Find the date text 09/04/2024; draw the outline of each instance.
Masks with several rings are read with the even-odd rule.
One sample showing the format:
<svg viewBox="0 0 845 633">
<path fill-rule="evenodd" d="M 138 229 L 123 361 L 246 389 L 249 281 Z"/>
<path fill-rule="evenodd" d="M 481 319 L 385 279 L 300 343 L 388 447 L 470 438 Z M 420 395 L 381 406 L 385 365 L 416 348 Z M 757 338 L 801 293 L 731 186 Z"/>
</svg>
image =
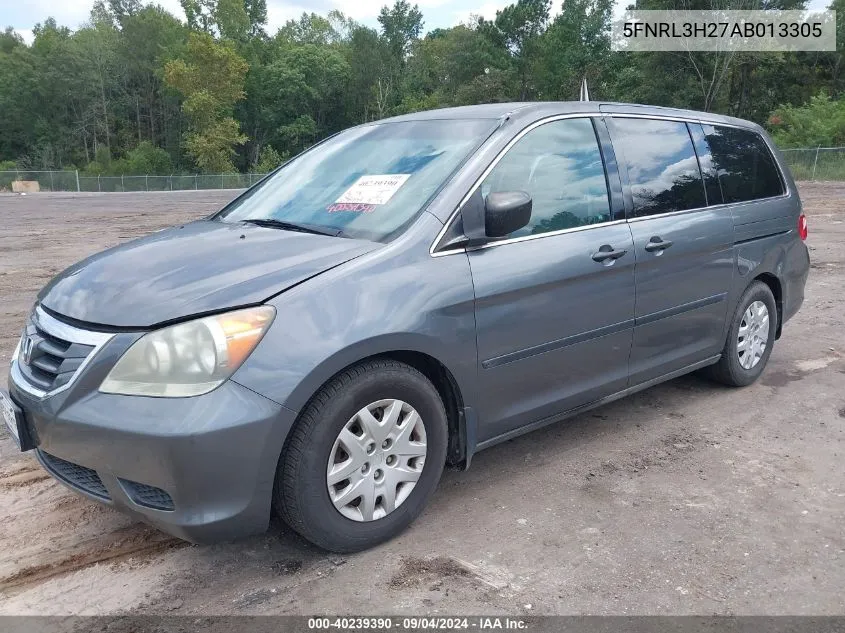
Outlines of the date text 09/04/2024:
<svg viewBox="0 0 845 633">
<path fill-rule="evenodd" d="M 520 618 L 476 616 L 472 617 L 404 617 L 400 619 L 385 617 L 317 617 L 308 619 L 308 628 L 314 630 L 400 630 L 404 631 L 431 630 L 475 630 L 482 631 L 505 630 L 524 630 L 528 629 L 528 623 Z"/>
</svg>

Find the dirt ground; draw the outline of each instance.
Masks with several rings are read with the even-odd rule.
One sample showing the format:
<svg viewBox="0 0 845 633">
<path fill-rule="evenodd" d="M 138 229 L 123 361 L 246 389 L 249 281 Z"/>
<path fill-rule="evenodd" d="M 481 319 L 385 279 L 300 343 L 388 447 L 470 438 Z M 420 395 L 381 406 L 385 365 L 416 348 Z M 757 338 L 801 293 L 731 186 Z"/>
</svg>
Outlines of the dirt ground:
<svg viewBox="0 0 845 633">
<path fill-rule="evenodd" d="M 330 555 L 307 544 L 276 523 L 266 535 L 210 547 L 190 546 L 71 493 L 42 472 L 32 456 L 17 454 L 4 430 L 0 435 L 0 614 L 61 614 L 81 613 L 254 614 L 358 613 L 367 614 L 845 614 L 845 275 L 845 183 L 813 183 L 800 186 L 809 220 L 812 267 L 804 308 L 787 326 L 759 383 L 734 391 L 689 375 L 478 454 L 467 473 L 447 472 L 428 510 L 407 532 L 384 546 L 353 556 Z M 39 288 L 64 267 L 95 251 L 219 208 L 234 192 L 0 195 L 0 379 L 5 383 L 6 368 L 25 316 Z"/>
</svg>

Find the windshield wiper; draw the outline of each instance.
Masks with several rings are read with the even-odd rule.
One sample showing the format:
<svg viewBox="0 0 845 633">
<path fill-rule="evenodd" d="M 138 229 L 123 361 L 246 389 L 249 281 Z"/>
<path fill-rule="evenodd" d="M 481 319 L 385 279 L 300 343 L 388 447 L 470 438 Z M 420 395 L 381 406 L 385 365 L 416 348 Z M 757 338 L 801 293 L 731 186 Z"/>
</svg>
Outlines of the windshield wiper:
<svg viewBox="0 0 845 633">
<path fill-rule="evenodd" d="M 343 237 L 343 231 L 339 229 L 320 226 L 316 225 L 295 223 L 271 218 L 244 219 L 243 222 L 269 228 L 274 228 L 337 237 Z"/>
</svg>

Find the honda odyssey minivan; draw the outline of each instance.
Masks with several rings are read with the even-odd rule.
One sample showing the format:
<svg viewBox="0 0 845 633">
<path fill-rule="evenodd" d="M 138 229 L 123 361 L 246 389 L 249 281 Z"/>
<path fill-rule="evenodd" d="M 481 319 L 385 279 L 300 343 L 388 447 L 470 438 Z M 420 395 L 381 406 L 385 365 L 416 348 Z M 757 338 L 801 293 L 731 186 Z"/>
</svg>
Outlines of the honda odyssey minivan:
<svg viewBox="0 0 845 633">
<path fill-rule="evenodd" d="M 40 292 L 12 360 L 8 394 L 2 394 L 3 418 L 22 450 L 32 450 L 48 473 L 72 489 L 192 542 L 209 542 L 264 531 L 274 510 L 293 529 L 324 549 L 358 551 L 395 536 L 422 512 L 446 465 L 466 469 L 476 451 L 699 368 L 727 385 L 748 386 L 762 373 L 785 322 L 800 308 L 808 273 L 807 226 L 794 182 L 767 135 L 753 123 L 716 115 L 643 106 L 582 102 L 484 105 L 424 112 L 361 125 L 328 138 L 290 161 L 210 217 L 149 235 L 90 257 L 61 273 Z"/>
</svg>

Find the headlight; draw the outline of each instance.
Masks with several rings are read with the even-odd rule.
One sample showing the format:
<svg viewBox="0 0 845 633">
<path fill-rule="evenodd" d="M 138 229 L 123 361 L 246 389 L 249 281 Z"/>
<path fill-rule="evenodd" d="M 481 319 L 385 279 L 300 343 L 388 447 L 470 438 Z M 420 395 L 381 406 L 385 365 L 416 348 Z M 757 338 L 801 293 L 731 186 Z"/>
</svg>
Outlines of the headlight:
<svg viewBox="0 0 845 633">
<path fill-rule="evenodd" d="M 144 335 L 125 352 L 100 386 L 100 392 L 130 395 L 169 397 L 184 397 L 200 395 L 211 391 L 228 379 L 250 354 L 261 339 L 275 316 L 275 309 L 270 306 L 261 306 L 203 318 L 164 328 Z"/>
</svg>

